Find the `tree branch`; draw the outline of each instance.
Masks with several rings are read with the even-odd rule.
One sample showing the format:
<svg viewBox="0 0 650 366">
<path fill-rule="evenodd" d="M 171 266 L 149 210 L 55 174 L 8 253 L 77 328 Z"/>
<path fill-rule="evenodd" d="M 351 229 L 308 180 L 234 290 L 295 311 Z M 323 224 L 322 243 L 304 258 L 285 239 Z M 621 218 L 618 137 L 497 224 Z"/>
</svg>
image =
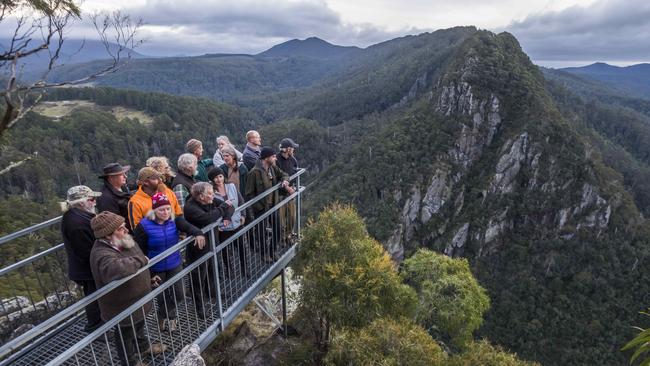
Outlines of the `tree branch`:
<svg viewBox="0 0 650 366">
<path fill-rule="evenodd" d="M 0 171 L 0 176 L 10 172 L 12 170 L 26 163 L 26 162 L 35 158 L 38 156 L 38 152 L 35 152 L 23 159 L 17 162 L 10 162 L 10 164 L 6 167 L 1 170 Z"/>
</svg>

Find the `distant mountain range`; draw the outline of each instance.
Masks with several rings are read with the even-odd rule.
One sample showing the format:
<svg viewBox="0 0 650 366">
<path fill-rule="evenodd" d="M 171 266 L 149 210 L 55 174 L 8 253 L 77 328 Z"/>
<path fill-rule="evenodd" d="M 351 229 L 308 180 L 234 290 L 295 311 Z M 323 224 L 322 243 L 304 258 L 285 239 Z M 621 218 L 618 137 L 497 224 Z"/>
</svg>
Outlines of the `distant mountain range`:
<svg viewBox="0 0 650 366">
<path fill-rule="evenodd" d="M 334 58 L 351 55 L 360 52 L 361 48 L 354 46 L 345 47 L 332 44 L 316 37 L 311 37 L 304 40 L 295 39 L 276 45 L 269 49 L 257 55 L 263 57 L 293 57 L 302 56 L 318 58 Z"/>
<path fill-rule="evenodd" d="M 59 58 L 55 64 L 55 68 L 62 69 L 75 65 L 101 60 L 106 60 L 111 58 L 102 42 L 95 40 L 68 39 L 63 43 Z M 40 78 L 48 66 L 50 59 L 50 54 L 47 49 L 20 60 L 19 67 L 25 70 L 25 77 L 31 79 Z M 121 55 L 121 59 L 126 59 L 130 53 L 132 59 L 138 59 L 148 57 L 130 49 L 125 49 Z M 10 45 L 10 39 L 0 39 L 0 51 L 7 49 Z M 111 52 L 116 53 L 118 48 L 116 44 L 111 43 L 110 48 Z M 33 47 L 37 46 L 39 40 L 34 40 L 29 44 Z M 53 52 L 56 45 L 53 41 L 50 47 Z"/>
<path fill-rule="evenodd" d="M 394 258 L 402 260 L 423 247 L 468 259 L 477 278 L 490 294 L 492 307 L 479 334 L 544 366 L 623 365 L 628 357 L 618 350 L 634 334 L 629 327 L 639 320 L 637 312 L 646 306 L 650 287 L 645 271 L 650 260 L 650 165 L 650 102 L 640 90 L 646 66 L 618 68 L 602 64 L 562 70 L 541 69 L 533 64 L 510 33 L 496 34 L 471 27 L 460 27 L 390 40 L 363 49 L 337 46 L 315 38 L 285 42 L 257 55 L 228 55 L 135 59 L 119 71 L 97 81 L 96 85 L 124 88 L 130 91 L 96 87 L 58 89 L 47 97 L 58 100 L 89 100 L 99 105 L 122 106 L 144 111 L 154 117 L 150 126 L 125 122 L 109 129 L 99 113 L 73 116 L 83 128 L 71 128 L 67 118 L 55 123 L 38 116 L 15 143 L 15 151 L 43 143 L 52 149 L 36 174 L 19 171 L 0 182 L 17 192 L 23 192 L 29 177 L 63 175 L 71 182 L 75 177 L 68 173 L 78 168 L 93 177 L 103 162 L 121 158 L 136 166 L 151 154 L 177 154 L 189 136 L 201 136 L 208 151 L 213 151 L 214 137 L 224 132 L 240 144 L 245 129 L 259 128 L 265 144 L 276 145 L 281 137 L 292 137 L 301 144 L 297 156 L 314 180 L 304 210 L 311 213 L 334 200 L 355 205 L 364 218 L 372 236 L 382 241 Z M 96 61 L 63 68 L 55 77 L 79 77 L 103 63 Z M 134 90 L 205 97 L 237 104 L 233 106 L 209 101 L 143 93 Z M 102 149 L 94 148 L 90 142 L 100 141 Z"/>
<path fill-rule="evenodd" d="M 559 69 L 572 74 L 580 75 L 587 78 L 604 82 L 624 92 L 635 93 L 646 98 L 650 98 L 650 64 L 646 63 L 638 64 L 625 67 L 620 67 L 600 62 L 581 67 L 574 67 Z"/>
</svg>

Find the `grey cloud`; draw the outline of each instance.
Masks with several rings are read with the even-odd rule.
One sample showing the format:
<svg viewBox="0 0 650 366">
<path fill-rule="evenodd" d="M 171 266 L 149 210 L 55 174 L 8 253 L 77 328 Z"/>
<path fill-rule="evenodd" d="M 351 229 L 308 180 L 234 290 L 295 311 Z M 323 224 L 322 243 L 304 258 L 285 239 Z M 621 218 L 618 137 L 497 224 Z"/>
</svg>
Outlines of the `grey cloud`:
<svg viewBox="0 0 650 366">
<path fill-rule="evenodd" d="M 284 2 L 253 0 L 230 3 L 216 0 L 200 2 L 193 1 L 149 0 L 143 6 L 124 9 L 133 16 L 142 18 L 149 27 L 143 34 L 148 39 L 141 52 L 157 55 L 172 54 L 195 54 L 211 52 L 235 52 L 256 53 L 289 39 L 316 36 L 337 44 L 365 46 L 409 33 L 415 29 L 391 32 L 370 24 L 350 24 L 343 22 L 339 14 L 329 8 L 325 1 L 311 0 Z M 165 29 L 162 36 L 153 29 Z"/>
<path fill-rule="evenodd" d="M 559 61 L 589 60 L 618 61 L 650 61 L 650 2 L 643 0 L 600 0 L 586 7 L 574 6 L 558 12 L 531 15 L 519 22 L 515 22 L 504 28 L 518 38 L 524 49 L 534 60 Z"/>
</svg>

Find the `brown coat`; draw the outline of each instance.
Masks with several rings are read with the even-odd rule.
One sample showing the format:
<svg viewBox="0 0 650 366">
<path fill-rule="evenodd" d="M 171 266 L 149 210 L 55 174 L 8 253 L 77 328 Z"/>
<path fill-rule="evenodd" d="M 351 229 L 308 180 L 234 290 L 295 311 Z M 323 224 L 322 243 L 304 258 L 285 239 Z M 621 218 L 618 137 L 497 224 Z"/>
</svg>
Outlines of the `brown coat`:
<svg viewBox="0 0 650 366">
<path fill-rule="evenodd" d="M 90 257 L 91 270 L 98 289 L 115 280 L 121 279 L 135 273 L 141 268 L 147 264 L 147 259 L 138 246 L 128 249 L 117 250 L 104 240 L 100 239 L 95 241 Z M 98 299 L 102 319 L 107 322 L 151 291 L 151 281 L 149 271 L 145 271 Z M 143 313 L 140 309 L 133 314 L 133 323 L 143 319 Z M 144 305 L 144 313 L 148 313 L 152 307 L 152 301 Z M 122 323 L 126 325 L 131 323 L 127 317 Z"/>
</svg>

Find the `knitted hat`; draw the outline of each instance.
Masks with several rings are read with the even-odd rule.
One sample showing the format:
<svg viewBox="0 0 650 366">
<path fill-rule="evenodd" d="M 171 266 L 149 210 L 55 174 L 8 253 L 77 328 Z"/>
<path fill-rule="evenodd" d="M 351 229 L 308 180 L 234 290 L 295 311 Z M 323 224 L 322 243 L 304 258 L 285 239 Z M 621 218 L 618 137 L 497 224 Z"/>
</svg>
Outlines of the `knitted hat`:
<svg viewBox="0 0 650 366">
<path fill-rule="evenodd" d="M 138 179 L 139 181 L 143 181 L 149 179 L 154 179 L 156 178 L 161 179 L 162 177 L 160 173 L 158 171 L 151 167 L 144 167 L 139 170 L 138 175 Z"/>
<path fill-rule="evenodd" d="M 276 154 L 275 150 L 271 147 L 266 146 L 261 148 L 260 159 L 264 159 L 271 156 Z"/>
<path fill-rule="evenodd" d="M 225 175 L 223 171 L 220 167 L 212 167 L 207 173 L 207 177 L 208 175 L 209 182 L 212 182 L 215 177 L 219 175 L 223 175 L 225 178 Z"/>
<path fill-rule="evenodd" d="M 162 206 L 169 205 L 171 205 L 169 200 L 167 196 L 163 193 L 157 192 L 152 197 L 152 209 L 156 209 Z"/>
<path fill-rule="evenodd" d="M 194 153 L 198 148 L 202 146 L 202 142 L 196 139 L 190 139 L 186 144 L 185 149 L 186 147 L 186 151 L 190 153 Z"/>
<path fill-rule="evenodd" d="M 125 219 L 124 218 L 109 211 L 103 211 L 95 216 L 91 221 L 91 227 L 93 231 L 96 238 L 103 238 L 108 236 L 115 232 L 121 225 L 125 223 Z"/>
</svg>

